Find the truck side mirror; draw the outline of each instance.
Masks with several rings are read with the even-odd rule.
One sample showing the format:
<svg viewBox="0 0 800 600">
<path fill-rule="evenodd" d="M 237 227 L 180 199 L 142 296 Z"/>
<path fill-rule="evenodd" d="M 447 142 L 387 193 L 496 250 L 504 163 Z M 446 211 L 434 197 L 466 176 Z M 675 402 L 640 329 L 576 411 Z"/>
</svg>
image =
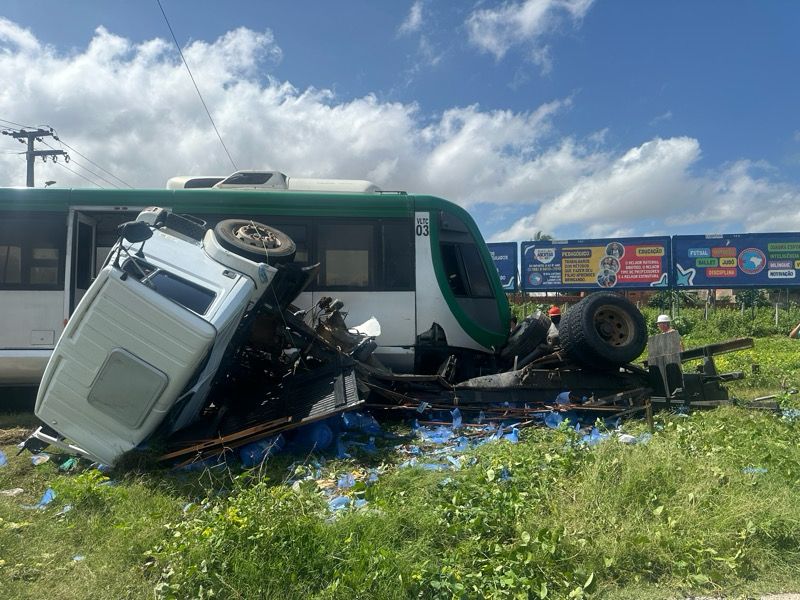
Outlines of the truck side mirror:
<svg viewBox="0 0 800 600">
<path fill-rule="evenodd" d="M 118 226 L 117 229 L 118 236 L 123 238 L 130 243 L 136 243 L 145 241 L 151 238 L 153 234 L 151 228 L 147 223 L 140 221 L 129 221 Z"/>
</svg>

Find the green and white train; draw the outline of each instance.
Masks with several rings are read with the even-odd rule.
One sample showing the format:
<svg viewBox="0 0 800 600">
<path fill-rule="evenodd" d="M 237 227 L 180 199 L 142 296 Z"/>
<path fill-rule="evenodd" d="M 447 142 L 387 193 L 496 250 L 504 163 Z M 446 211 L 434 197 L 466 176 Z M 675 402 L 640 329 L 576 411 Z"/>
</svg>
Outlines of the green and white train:
<svg viewBox="0 0 800 600">
<path fill-rule="evenodd" d="M 282 184 L 274 187 L 219 185 L 214 189 L 190 189 L 189 177 L 165 190 L 147 189 L 119 190 L 6 188 L 0 191 L 0 385 L 37 385 L 53 348 L 73 310 L 89 286 L 117 238 L 117 225 L 132 220 L 144 207 L 159 206 L 200 218 L 211 226 L 224 219 L 245 217 L 270 225 L 289 235 L 296 245 L 295 263 L 322 264 L 317 280 L 294 301 L 300 309 L 310 308 L 326 295 L 343 301 L 351 326 L 376 316 L 382 328 L 376 357 L 398 372 L 433 373 L 447 356 L 454 354 L 463 373 L 479 373 L 484 365 L 491 365 L 496 353 L 507 341 L 510 315 L 507 299 L 479 229 L 465 209 L 435 196 L 380 192 L 372 185 L 350 187 L 335 180 L 294 180 L 283 176 Z"/>
</svg>

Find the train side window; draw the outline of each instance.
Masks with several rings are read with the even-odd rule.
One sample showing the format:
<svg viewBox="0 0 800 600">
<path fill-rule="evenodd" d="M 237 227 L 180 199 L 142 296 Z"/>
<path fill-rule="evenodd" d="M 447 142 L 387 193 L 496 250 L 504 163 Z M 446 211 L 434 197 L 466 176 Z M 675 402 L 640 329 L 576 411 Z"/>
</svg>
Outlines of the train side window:
<svg viewBox="0 0 800 600">
<path fill-rule="evenodd" d="M 387 220 L 382 223 L 383 236 L 381 236 L 382 250 L 382 264 L 383 274 L 382 289 L 391 290 L 414 290 L 415 251 L 413 229 L 413 224 L 407 220 L 401 220 L 391 221 Z"/>
<path fill-rule="evenodd" d="M 0 284 L 21 284 L 21 252 L 22 250 L 20 246 L 6 245 L 0 245 Z"/>
<path fill-rule="evenodd" d="M 317 258 L 322 264 L 322 270 L 319 277 L 319 287 L 324 288 L 368 288 L 374 286 L 374 266 L 375 226 L 371 223 L 343 223 L 331 221 L 320 221 L 317 227 L 318 235 L 317 239 L 318 249 Z"/>
<path fill-rule="evenodd" d="M 41 213 L 33 215 L 0 213 L 0 289 L 11 290 L 63 290 L 64 280 L 64 263 L 66 240 L 66 220 L 63 214 Z"/>
<path fill-rule="evenodd" d="M 58 284 L 59 273 L 60 253 L 59 248 L 41 247 L 34 247 L 32 250 L 29 271 L 29 284 L 34 285 L 53 286 Z"/>
</svg>

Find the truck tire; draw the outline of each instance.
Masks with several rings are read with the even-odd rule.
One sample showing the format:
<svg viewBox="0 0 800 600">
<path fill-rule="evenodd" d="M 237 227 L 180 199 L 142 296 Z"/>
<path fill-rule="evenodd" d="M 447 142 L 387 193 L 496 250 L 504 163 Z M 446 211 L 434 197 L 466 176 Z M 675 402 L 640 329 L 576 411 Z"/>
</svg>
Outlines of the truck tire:
<svg viewBox="0 0 800 600">
<path fill-rule="evenodd" d="M 635 360 L 643 351 L 647 342 L 647 332 L 644 318 L 637 308 L 624 297 L 611 293 L 594 293 L 583 299 L 571 308 L 562 318 L 559 328 L 560 344 L 568 358 L 588 368 L 603 369 L 615 368 Z"/>
<path fill-rule="evenodd" d="M 533 350 L 546 340 L 549 328 L 551 323 L 549 317 L 538 311 L 535 313 L 525 318 L 514 332 L 510 336 L 507 343 L 500 351 L 500 357 L 505 360 L 513 360 L 515 356 L 524 357 L 531 353 Z"/>
<path fill-rule="evenodd" d="M 291 262 L 294 258 L 296 250 L 296 245 L 288 235 L 279 230 L 255 221 L 244 219 L 229 219 L 219 222 L 214 229 L 214 233 L 217 240 L 223 247 L 240 256 L 258 262 L 265 262 L 274 264 Z"/>
</svg>

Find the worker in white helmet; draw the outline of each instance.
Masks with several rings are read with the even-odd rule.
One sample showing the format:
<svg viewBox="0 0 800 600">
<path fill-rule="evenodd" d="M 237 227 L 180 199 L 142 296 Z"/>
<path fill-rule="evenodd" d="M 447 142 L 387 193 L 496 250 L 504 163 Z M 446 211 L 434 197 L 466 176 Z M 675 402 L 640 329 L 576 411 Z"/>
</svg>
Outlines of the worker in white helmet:
<svg viewBox="0 0 800 600">
<path fill-rule="evenodd" d="M 660 333 L 666 333 L 673 332 L 677 331 L 672 326 L 670 315 L 662 314 L 657 317 L 656 323 Z M 681 340 L 680 348 L 684 351 L 684 346 Z"/>
</svg>

